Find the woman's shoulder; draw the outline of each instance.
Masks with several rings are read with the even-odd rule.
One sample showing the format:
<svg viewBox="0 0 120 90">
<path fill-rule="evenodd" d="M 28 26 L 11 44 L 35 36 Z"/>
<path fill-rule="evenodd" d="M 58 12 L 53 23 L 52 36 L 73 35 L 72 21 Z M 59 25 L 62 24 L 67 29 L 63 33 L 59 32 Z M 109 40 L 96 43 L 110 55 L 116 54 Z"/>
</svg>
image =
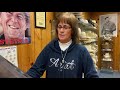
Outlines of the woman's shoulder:
<svg viewBox="0 0 120 90">
<path fill-rule="evenodd" d="M 45 47 L 47 49 L 49 49 L 54 48 L 57 41 L 57 39 L 54 39 L 50 41 Z"/>
<path fill-rule="evenodd" d="M 81 44 L 77 44 L 77 46 L 76 44 L 77 48 L 83 51 L 87 50 L 85 46 Z"/>
<path fill-rule="evenodd" d="M 77 44 L 76 43 L 77 47 L 81 48 L 85 48 L 85 46 L 81 44 Z"/>
</svg>

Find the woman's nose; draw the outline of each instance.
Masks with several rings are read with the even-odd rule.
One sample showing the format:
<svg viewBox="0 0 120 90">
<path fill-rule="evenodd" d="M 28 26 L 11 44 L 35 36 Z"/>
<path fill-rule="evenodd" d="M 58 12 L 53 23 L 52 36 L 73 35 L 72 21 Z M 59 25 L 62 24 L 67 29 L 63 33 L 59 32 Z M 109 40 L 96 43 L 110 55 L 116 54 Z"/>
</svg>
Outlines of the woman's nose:
<svg viewBox="0 0 120 90">
<path fill-rule="evenodd" d="M 63 26 L 60 30 L 60 32 L 64 32 L 64 29 Z"/>
</svg>

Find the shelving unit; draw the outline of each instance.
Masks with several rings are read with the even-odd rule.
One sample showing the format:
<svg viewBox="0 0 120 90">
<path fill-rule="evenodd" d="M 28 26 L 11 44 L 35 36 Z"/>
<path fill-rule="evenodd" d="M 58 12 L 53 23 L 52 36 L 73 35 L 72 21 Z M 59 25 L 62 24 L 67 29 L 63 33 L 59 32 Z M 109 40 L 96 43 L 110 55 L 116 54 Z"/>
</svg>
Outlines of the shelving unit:
<svg viewBox="0 0 120 90">
<path fill-rule="evenodd" d="M 105 37 L 101 37 L 101 70 L 106 70 L 113 71 L 113 41 L 111 36 L 108 37 L 104 36 Z"/>
<path fill-rule="evenodd" d="M 84 45 L 86 47 L 90 54 L 94 62 L 94 64 L 96 68 L 97 69 L 98 69 L 97 65 L 98 59 L 98 32 L 97 27 L 96 27 L 89 23 L 86 23 L 81 21 L 78 23 L 81 30 L 80 35 L 80 44 Z"/>
</svg>

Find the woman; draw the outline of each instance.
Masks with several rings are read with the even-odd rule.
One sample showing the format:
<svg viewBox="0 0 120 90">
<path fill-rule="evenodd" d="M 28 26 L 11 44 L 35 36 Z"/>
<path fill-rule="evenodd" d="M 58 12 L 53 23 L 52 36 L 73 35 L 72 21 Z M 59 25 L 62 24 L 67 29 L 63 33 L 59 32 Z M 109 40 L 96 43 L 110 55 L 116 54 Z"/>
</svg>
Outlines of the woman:
<svg viewBox="0 0 120 90">
<path fill-rule="evenodd" d="M 96 71 L 94 66 L 93 61 L 90 55 L 85 47 L 80 45 L 79 43 L 78 28 L 78 22 L 76 17 L 71 13 L 66 12 L 61 14 L 60 14 L 58 18 L 57 17 L 56 28 L 56 38 L 49 43 L 43 50 L 38 57 L 36 61 L 32 67 L 28 70 L 27 74 L 34 78 L 38 78 L 42 76 L 45 70 L 46 70 L 46 78 L 82 78 L 82 74 L 83 72 L 85 76 L 83 77 L 88 78 L 97 78 L 98 76 L 98 75 Z"/>
</svg>

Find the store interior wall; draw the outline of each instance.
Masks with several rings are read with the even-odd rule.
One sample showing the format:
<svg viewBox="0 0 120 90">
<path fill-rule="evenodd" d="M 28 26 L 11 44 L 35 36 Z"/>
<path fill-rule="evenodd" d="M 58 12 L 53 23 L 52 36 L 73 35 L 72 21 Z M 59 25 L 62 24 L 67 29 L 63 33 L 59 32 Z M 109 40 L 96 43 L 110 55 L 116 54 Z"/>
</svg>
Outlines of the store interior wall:
<svg viewBox="0 0 120 90">
<path fill-rule="evenodd" d="M 23 44 L 17 45 L 17 49 L 18 61 L 18 68 L 19 68 L 24 72 L 25 72 L 32 66 L 36 59 L 39 54 L 42 50 L 51 40 L 51 35 L 52 29 L 51 31 L 52 26 L 51 24 L 51 20 L 53 20 L 55 16 L 54 13 L 55 12 L 46 12 L 46 29 L 40 28 L 35 28 L 35 19 L 34 12 L 30 12 L 30 21 L 31 43 L 29 44 Z M 119 71 L 120 71 L 120 23 L 118 23 L 118 33 L 117 37 L 114 38 L 114 48 L 113 46 L 114 50 L 114 70 Z M 120 13 L 118 12 L 84 12 L 83 14 L 83 18 L 87 19 L 90 18 L 96 20 L 99 25 L 99 15 L 114 13 L 117 13 L 119 18 L 120 17 Z M 98 65 L 100 68 L 100 56 L 99 57 L 98 61 Z M 120 22 L 120 19 L 118 18 L 118 22 Z M 100 51 L 98 54 L 98 55 L 100 55 Z M 45 77 L 45 74 L 42 76 Z M 100 43 L 101 42 L 97 43 L 100 44 Z M 99 31 L 99 28 L 98 29 Z"/>
</svg>

